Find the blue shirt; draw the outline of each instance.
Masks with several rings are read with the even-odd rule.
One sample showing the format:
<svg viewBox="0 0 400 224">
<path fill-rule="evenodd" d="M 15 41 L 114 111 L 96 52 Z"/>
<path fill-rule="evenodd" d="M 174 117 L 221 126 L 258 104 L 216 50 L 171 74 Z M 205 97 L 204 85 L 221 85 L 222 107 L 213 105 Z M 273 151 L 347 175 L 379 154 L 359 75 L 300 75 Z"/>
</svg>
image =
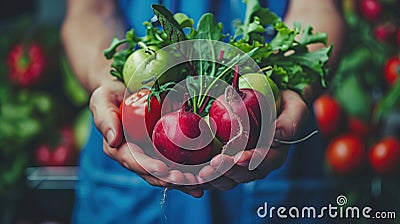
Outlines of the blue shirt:
<svg viewBox="0 0 400 224">
<path fill-rule="evenodd" d="M 165 206 L 161 208 L 160 203 L 163 188 L 153 187 L 132 172 L 124 168 L 117 162 L 111 159 L 103 153 L 102 137 L 93 124 L 91 138 L 81 153 L 79 180 L 77 186 L 76 201 L 73 219 L 75 223 L 191 223 L 212 223 L 213 213 L 221 213 L 225 220 L 218 220 L 217 223 L 263 223 L 267 220 L 259 219 L 254 211 L 266 200 L 277 205 L 286 205 L 281 202 L 286 200 L 292 185 L 290 182 L 278 182 L 274 184 L 258 181 L 247 184 L 243 184 L 230 191 L 222 192 L 212 192 L 218 194 L 211 197 L 208 191 L 202 199 L 195 199 L 178 191 L 172 191 L 168 193 Z M 149 21 L 154 15 L 150 4 L 162 3 L 173 12 L 183 12 L 196 21 L 206 12 L 212 12 L 218 21 L 224 23 L 224 33 L 232 32 L 231 21 L 238 18 L 243 20 L 245 12 L 245 4 L 240 0 L 215 0 L 211 1 L 201 0 L 162 0 L 119 0 L 118 4 L 127 29 L 134 28 L 139 37 L 145 35 L 144 21 Z M 289 0 L 260 0 L 261 5 L 266 6 L 280 17 L 284 17 Z M 282 167 L 280 171 L 268 176 L 265 181 L 270 181 L 274 175 L 290 179 L 290 170 L 299 170 L 294 163 L 288 161 L 288 166 Z M 303 159 L 305 157 L 300 155 L 293 156 L 294 153 L 306 155 L 304 152 L 296 150 L 288 156 Z M 312 142 L 307 142 L 309 148 L 321 149 Z M 316 130 L 316 126 L 312 126 L 304 131 Z M 292 191 L 291 195 L 303 195 Z M 312 162 L 302 163 L 311 166 Z M 304 204 L 305 198 L 299 198 Z M 321 155 L 313 154 L 319 159 Z M 304 165 L 302 169 L 309 171 Z M 306 199 L 312 198 L 309 194 Z M 291 197 L 291 202 L 295 203 Z M 313 191 L 309 193 L 317 193 Z"/>
<path fill-rule="evenodd" d="M 222 22 L 223 26 L 223 33 L 233 33 L 232 21 L 236 19 L 244 19 L 246 7 L 244 3 L 240 0 L 215 0 L 211 1 L 203 0 L 183 0 L 185 1 L 172 0 L 119 0 L 119 6 L 127 28 L 134 28 L 136 33 L 140 36 L 145 36 L 145 28 L 142 23 L 145 21 L 149 21 L 154 15 L 151 7 L 151 4 L 163 3 L 172 13 L 181 12 L 186 14 L 195 21 L 199 21 L 200 17 L 206 12 L 210 12 L 214 14 L 218 22 Z M 267 6 L 271 11 L 275 12 L 278 16 L 283 17 L 286 11 L 289 0 L 260 0 L 260 4 L 263 6 Z"/>
</svg>

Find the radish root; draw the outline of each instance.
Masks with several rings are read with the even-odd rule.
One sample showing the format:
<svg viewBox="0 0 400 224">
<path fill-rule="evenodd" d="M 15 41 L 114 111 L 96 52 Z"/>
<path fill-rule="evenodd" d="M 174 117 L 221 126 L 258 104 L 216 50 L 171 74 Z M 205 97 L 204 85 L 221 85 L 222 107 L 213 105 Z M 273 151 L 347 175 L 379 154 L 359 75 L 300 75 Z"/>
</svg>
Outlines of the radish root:
<svg viewBox="0 0 400 224">
<path fill-rule="evenodd" d="M 289 145 L 299 143 L 307 140 L 313 136 L 314 135 L 318 133 L 318 130 L 315 130 L 306 136 L 300 139 L 294 140 L 288 141 L 290 140 L 285 140 L 273 139 L 273 141 L 283 144 L 285 144 Z"/>
<path fill-rule="evenodd" d="M 167 191 L 170 189 L 167 187 L 166 186 L 163 190 L 163 194 L 160 202 L 160 206 L 163 211 L 163 215 L 165 220 L 167 220 L 167 216 L 165 210 L 165 206 L 167 195 Z"/>
</svg>

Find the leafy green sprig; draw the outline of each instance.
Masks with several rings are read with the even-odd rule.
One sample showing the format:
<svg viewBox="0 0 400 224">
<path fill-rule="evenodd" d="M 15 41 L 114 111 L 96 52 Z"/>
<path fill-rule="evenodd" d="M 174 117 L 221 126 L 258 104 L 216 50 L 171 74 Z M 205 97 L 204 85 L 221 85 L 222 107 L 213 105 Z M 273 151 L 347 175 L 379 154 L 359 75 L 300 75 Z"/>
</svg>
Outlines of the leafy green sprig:
<svg viewBox="0 0 400 224">
<path fill-rule="evenodd" d="M 170 44 L 176 44 L 181 56 L 190 59 L 193 50 L 202 55 L 209 55 L 213 58 L 218 58 L 221 52 L 215 52 L 213 42 L 228 39 L 228 43 L 236 47 L 255 60 L 261 68 L 261 72 L 268 70 L 265 74 L 275 81 L 279 89 L 291 89 L 303 94 L 305 87 L 319 80 L 322 86 L 326 86 L 326 75 L 329 71 L 326 65 L 333 47 L 327 45 L 327 34 L 313 32 L 312 26 L 308 26 L 303 29 L 299 23 L 293 24 L 293 28 L 289 28 L 276 14 L 260 6 L 258 0 L 244 0 L 246 7 L 246 14 L 243 22 L 236 22 L 234 35 L 222 34 L 222 24 L 216 21 L 214 15 L 206 12 L 197 23 L 196 27 L 193 19 L 182 13 L 172 14 L 165 6 L 156 4 L 151 6 L 163 29 L 156 28 L 149 22 L 144 22 L 148 34 L 144 37 L 137 37 L 133 30 L 127 32 L 125 39 L 121 40 L 114 38 L 109 48 L 105 50 L 105 56 L 109 59 L 114 58 L 111 74 L 122 80 L 122 70 L 127 57 L 136 49 L 138 42 L 144 42 L 148 45 L 155 45 L 160 48 Z M 197 93 L 198 99 L 193 99 L 193 105 L 196 109 L 207 108 L 203 104 L 211 101 L 205 98 L 216 83 L 207 86 L 203 86 L 203 76 L 210 76 L 231 83 L 233 75 L 233 67 L 240 64 L 244 57 L 235 54 L 230 61 L 222 65 L 213 61 L 201 60 L 187 62 L 187 76 L 196 76 L 187 86 L 189 92 Z M 205 47 L 203 42 L 198 45 L 194 45 L 193 49 L 179 49 L 179 43 L 186 40 L 195 40 L 197 39 L 208 40 L 209 47 Z M 266 42 L 265 38 L 266 30 L 269 25 L 277 32 L 270 42 Z M 326 46 L 316 51 L 310 52 L 307 45 L 321 43 Z M 115 50 L 122 44 L 128 44 L 127 48 L 119 51 Z"/>
</svg>

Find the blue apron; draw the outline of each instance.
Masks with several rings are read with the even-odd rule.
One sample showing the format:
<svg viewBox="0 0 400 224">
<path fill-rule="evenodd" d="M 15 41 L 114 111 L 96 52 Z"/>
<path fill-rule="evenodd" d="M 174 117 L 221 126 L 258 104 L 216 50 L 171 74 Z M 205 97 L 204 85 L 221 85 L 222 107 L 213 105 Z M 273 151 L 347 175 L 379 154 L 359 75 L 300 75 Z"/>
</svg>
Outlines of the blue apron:
<svg viewBox="0 0 400 224">
<path fill-rule="evenodd" d="M 311 179 L 317 179 L 323 176 L 322 150 L 312 150 L 323 148 L 319 145 L 320 139 L 316 137 L 309 141 L 302 143 L 302 147 L 290 150 L 289 157 L 285 165 L 278 170 L 273 172 L 265 179 L 241 185 L 229 191 L 207 191 L 202 198 L 196 199 L 174 190 L 167 191 L 166 202 L 162 207 L 160 203 L 163 196 L 163 189 L 151 186 L 135 174 L 129 171 L 103 153 L 102 137 L 93 124 L 92 132 L 88 143 L 81 152 L 79 179 L 76 190 L 76 201 L 73 219 L 74 223 L 170 223 L 232 223 L 267 223 L 274 220 L 262 219 L 257 214 L 256 210 L 266 202 L 275 206 L 296 205 L 303 205 L 307 201 L 319 200 L 321 196 L 317 191 L 325 189 L 323 182 L 301 181 Z M 163 0 L 163 4 L 174 12 L 184 12 L 192 18 L 197 21 L 204 12 L 212 12 L 224 25 L 224 32 L 230 32 L 230 21 L 237 18 L 244 18 L 245 6 L 240 0 L 218 0 L 208 1 L 188 0 L 179 2 L 174 0 Z M 127 24 L 127 28 L 134 27 L 138 35 L 144 35 L 143 21 L 147 21 L 154 16 L 150 6 L 153 3 L 161 3 L 154 0 L 138 1 L 120 0 L 119 4 L 123 18 Z M 267 2 L 260 0 L 261 4 L 267 4 L 270 9 L 282 17 L 286 11 L 288 0 L 272 0 Z M 310 126 L 304 130 L 306 133 L 316 129 L 315 122 L 311 122 Z M 280 224 L 286 220 L 279 220 Z"/>
</svg>

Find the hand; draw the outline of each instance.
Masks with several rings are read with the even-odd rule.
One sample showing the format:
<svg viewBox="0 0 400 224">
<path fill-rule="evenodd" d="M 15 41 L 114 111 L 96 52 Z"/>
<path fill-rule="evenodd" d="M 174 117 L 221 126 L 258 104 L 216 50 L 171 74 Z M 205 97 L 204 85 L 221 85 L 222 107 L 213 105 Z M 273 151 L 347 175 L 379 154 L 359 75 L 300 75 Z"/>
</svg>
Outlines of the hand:
<svg viewBox="0 0 400 224">
<path fill-rule="evenodd" d="M 250 150 L 246 150 L 233 156 L 219 154 L 212 159 L 209 166 L 204 167 L 199 174 L 199 178 L 205 181 L 211 177 L 215 176 L 215 172 L 226 170 L 231 167 L 229 170 L 219 177 L 211 181 L 204 185 L 204 188 L 212 189 L 227 190 L 231 189 L 238 185 L 238 184 L 248 182 L 266 177 L 270 172 L 282 166 L 286 160 L 289 146 L 280 144 L 275 141 L 270 148 L 259 148 Z M 276 127 L 274 139 L 283 140 L 290 140 L 295 137 L 296 134 L 307 117 L 309 112 L 306 104 L 296 92 L 290 90 L 282 91 L 281 97 L 282 103 L 282 110 L 276 121 Z M 265 155 L 265 150 L 268 151 L 267 155 L 262 160 L 261 164 L 254 170 L 249 170 L 247 167 L 252 156 L 261 156 Z"/>
<path fill-rule="evenodd" d="M 193 183 L 196 181 L 195 176 L 175 170 L 169 170 L 166 164 L 159 160 L 147 156 L 139 146 L 133 143 L 127 143 L 124 138 L 122 126 L 119 116 L 119 106 L 123 99 L 125 91 L 125 86 L 121 81 L 114 80 L 105 82 L 94 91 L 90 100 L 90 108 L 94 117 L 94 123 L 104 137 L 103 150 L 107 155 L 117 161 L 123 166 L 137 174 L 153 186 L 170 187 L 178 189 L 195 197 L 201 197 L 203 194 L 203 189 L 191 186 L 176 186 L 170 183 Z M 147 147 L 153 147 L 151 145 Z"/>
</svg>

